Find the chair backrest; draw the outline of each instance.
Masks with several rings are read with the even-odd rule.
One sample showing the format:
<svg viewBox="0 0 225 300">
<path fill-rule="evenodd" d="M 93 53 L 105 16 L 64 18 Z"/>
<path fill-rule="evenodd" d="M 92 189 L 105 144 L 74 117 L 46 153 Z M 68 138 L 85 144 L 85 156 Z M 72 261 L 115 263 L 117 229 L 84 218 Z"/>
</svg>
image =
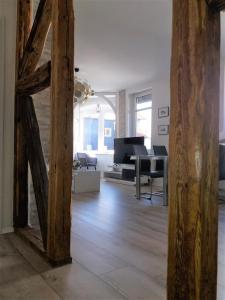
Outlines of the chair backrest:
<svg viewBox="0 0 225 300">
<path fill-rule="evenodd" d="M 87 166 L 87 159 L 88 157 L 86 153 L 77 153 L 77 157 L 80 162 L 81 166 Z"/>
<path fill-rule="evenodd" d="M 153 145 L 153 150 L 155 155 L 162 155 L 166 156 L 168 155 L 166 147 L 163 145 Z"/>
<path fill-rule="evenodd" d="M 143 145 L 133 145 L 134 154 L 137 155 L 148 155 L 148 153 L 147 148 Z M 142 172 L 148 172 L 150 171 L 150 167 L 151 165 L 149 160 L 142 160 L 141 163 L 141 168 L 140 168 Z"/>
<path fill-rule="evenodd" d="M 155 155 L 160 155 L 167 156 L 168 154 L 166 147 L 163 145 L 153 145 L 153 150 Z M 163 171 L 164 169 L 164 164 L 163 160 L 156 160 L 156 171 Z"/>
<path fill-rule="evenodd" d="M 86 159 L 87 158 L 87 154 L 85 153 L 79 153 L 78 151 L 77 155 L 78 159 L 81 158 L 85 158 Z"/>
<path fill-rule="evenodd" d="M 135 145 L 133 146 L 134 152 L 134 154 L 137 155 L 148 155 L 148 152 L 145 146 L 143 145 Z"/>
<path fill-rule="evenodd" d="M 219 180 L 225 180 L 225 144 L 219 144 Z"/>
</svg>

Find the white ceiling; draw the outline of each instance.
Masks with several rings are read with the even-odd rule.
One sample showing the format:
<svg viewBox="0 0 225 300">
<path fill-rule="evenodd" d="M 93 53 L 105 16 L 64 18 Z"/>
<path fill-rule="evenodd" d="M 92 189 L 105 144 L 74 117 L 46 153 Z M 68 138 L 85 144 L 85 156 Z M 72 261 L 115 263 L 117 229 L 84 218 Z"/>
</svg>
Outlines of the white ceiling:
<svg viewBox="0 0 225 300">
<path fill-rule="evenodd" d="M 167 78 L 169 74 L 170 64 L 172 9 L 172 0 L 75 0 L 76 30 L 75 43 L 76 47 L 75 52 L 75 62 L 76 66 L 80 67 L 79 77 L 87 80 L 91 84 L 95 91 L 116 91 L 159 79 L 160 78 Z M 225 25 L 224 15 L 221 23 Z"/>
<path fill-rule="evenodd" d="M 75 13 L 76 17 L 75 56 L 75 64 L 80 67 L 80 72 L 79 76 L 88 81 L 96 91 L 116 91 L 130 87 L 134 84 L 141 84 L 168 75 L 170 58 L 171 26 L 171 0 L 76 0 Z"/>
</svg>

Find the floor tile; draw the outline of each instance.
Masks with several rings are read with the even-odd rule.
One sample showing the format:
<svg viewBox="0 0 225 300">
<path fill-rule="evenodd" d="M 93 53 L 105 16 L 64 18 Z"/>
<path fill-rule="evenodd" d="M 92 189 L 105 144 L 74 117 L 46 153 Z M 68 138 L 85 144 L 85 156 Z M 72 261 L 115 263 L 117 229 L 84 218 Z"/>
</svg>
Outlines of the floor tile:
<svg viewBox="0 0 225 300">
<path fill-rule="evenodd" d="M 17 254 L 17 251 L 16 250 L 7 238 L 7 236 L 5 235 L 0 235 L 0 257 L 3 256 L 5 256 Z"/>
<path fill-rule="evenodd" d="M 131 267 L 127 267 L 125 268 L 119 269 L 106 274 L 101 275 L 101 278 L 126 295 L 130 299 L 154 300 L 166 300 L 166 293 L 165 288 L 158 283 L 148 276 Z"/>
<path fill-rule="evenodd" d="M 39 273 L 47 271 L 51 269 L 51 266 L 34 250 L 27 244 L 29 243 L 24 242 L 21 238 L 14 234 L 10 234 L 9 233 L 8 238 L 12 244 L 17 250 L 26 260 L 34 269 L 35 271 Z"/>
<path fill-rule="evenodd" d="M 73 223 L 71 235 L 73 264 L 56 269 L 52 269 L 40 256 L 15 234 L 8 234 L 0 237 L 0 299 L 7 300 L 23 299 L 36 300 L 66 299 L 77 300 L 118 300 L 122 299 L 137 300 L 164 300 L 166 292 L 167 252 L 167 224 L 168 220 L 167 209 L 154 197 L 153 205 L 147 200 L 136 200 L 134 196 L 135 188 L 106 183 L 102 183 L 101 192 L 75 195 L 72 203 Z M 219 205 L 220 212 L 218 262 L 218 300 L 225 300 L 225 231 L 224 227 L 225 219 L 225 205 Z"/>
<path fill-rule="evenodd" d="M 39 275 L 35 275 L 28 278 L 13 282 L 13 283 L 2 285 L 0 287 L 0 299 L 3 300 L 59 300 L 60 298 L 47 284 Z"/>
<path fill-rule="evenodd" d="M 13 282 L 16 280 L 24 278 L 31 276 L 35 274 L 35 272 L 32 267 L 28 264 L 24 258 L 19 255 L 11 255 L 13 256 L 8 256 L 0 257 L 0 285 L 6 283 Z"/>
<path fill-rule="evenodd" d="M 54 270 L 44 273 L 43 276 L 48 283 L 63 299 L 96 300 L 115 300 L 126 299 L 109 285 L 105 283 L 99 278 L 82 267 L 82 266 L 75 262 L 73 264 L 58 268 Z"/>
<path fill-rule="evenodd" d="M 73 235 L 72 239 L 72 243 L 71 247 L 72 251 L 72 256 L 74 260 L 75 260 L 92 272 L 98 275 L 109 272 L 116 269 L 127 266 L 127 264 L 122 260 L 114 256 L 109 252 L 102 248 L 101 248 L 94 244 L 78 237 L 74 235 Z"/>
</svg>

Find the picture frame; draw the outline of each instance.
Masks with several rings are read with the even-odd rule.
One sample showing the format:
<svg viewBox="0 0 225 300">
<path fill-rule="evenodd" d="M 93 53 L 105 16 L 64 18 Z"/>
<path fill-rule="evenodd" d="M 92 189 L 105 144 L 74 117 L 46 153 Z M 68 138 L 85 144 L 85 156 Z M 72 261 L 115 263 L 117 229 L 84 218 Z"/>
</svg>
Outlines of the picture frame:
<svg viewBox="0 0 225 300">
<path fill-rule="evenodd" d="M 169 133 L 169 125 L 159 125 L 158 128 L 158 135 L 168 135 Z"/>
<path fill-rule="evenodd" d="M 110 128 L 105 128 L 104 131 L 104 137 L 108 138 L 112 137 L 112 129 Z"/>
<path fill-rule="evenodd" d="M 158 118 L 162 118 L 170 116 L 169 115 L 169 106 L 165 106 L 167 107 L 162 107 L 158 108 Z"/>
</svg>

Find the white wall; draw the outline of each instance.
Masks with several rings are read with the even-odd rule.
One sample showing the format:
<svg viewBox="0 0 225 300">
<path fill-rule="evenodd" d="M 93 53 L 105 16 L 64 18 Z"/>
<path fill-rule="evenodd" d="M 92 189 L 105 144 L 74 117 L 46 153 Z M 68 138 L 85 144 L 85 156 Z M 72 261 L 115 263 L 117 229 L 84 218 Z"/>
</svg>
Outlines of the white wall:
<svg viewBox="0 0 225 300">
<path fill-rule="evenodd" d="M 111 166 L 113 166 L 113 161 L 114 155 L 112 154 L 96 154 L 96 156 L 98 160 L 97 168 L 100 172 L 101 170 L 101 175 L 103 178 L 103 172 L 107 170 L 111 170 Z"/>
<path fill-rule="evenodd" d="M 169 125 L 170 118 L 168 117 L 162 118 L 158 118 L 158 109 L 161 107 L 169 106 L 170 108 L 170 80 L 168 80 L 170 79 L 153 82 L 152 85 L 153 112 L 152 113 L 152 144 L 160 145 L 164 145 L 168 148 L 169 136 L 167 135 L 158 135 L 158 126 L 161 125 Z"/>
<path fill-rule="evenodd" d="M 128 118 L 127 116 L 126 121 L 126 136 L 135 136 L 136 132 L 135 123 L 135 110 L 136 106 L 135 99 L 135 94 L 145 91 L 147 92 L 151 91 L 152 95 L 152 145 L 165 145 L 168 151 L 169 135 L 158 135 L 158 125 L 169 125 L 169 117 L 162 118 L 158 118 L 158 108 L 163 107 L 170 106 L 170 79 L 168 75 L 167 77 L 159 80 L 154 81 L 140 85 L 138 85 L 126 90 L 126 106 Z M 158 186 L 162 186 L 163 180 L 159 179 L 154 180 L 154 184 Z"/>
<path fill-rule="evenodd" d="M 0 3 L 0 78 L 0 152 L 0 233 L 5 233 L 13 230 L 13 169 L 14 147 L 14 97 L 15 75 L 15 54 L 16 32 L 16 0 L 1 0 Z"/>
<path fill-rule="evenodd" d="M 126 132 L 127 114 L 126 95 L 126 90 L 121 90 L 118 94 L 117 103 L 116 107 L 117 107 L 116 113 L 117 127 L 117 134 L 116 132 L 117 137 L 121 138 L 126 136 Z"/>
<path fill-rule="evenodd" d="M 162 136 L 158 136 L 158 125 L 169 125 L 169 117 L 158 119 L 158 108 L 166 106 L 170 106 L 170 81 L 169 77 L 164 79 L 158 80 L 134 87 L 126 90 L 127 96 L 127 105 L 128 109 L 127 112 L 128 114 L 126 136 L 135 136 L 135 126 L 134 122 L 135 118 L 135 100 L 134 96 L 136 92 L 137 93 L 144 91 L 151 90 L 152 94 L 152 144 L 159 145 L 165 145 L 168 149 L 168 141 L 169 137 L 168 135 Z"/>
</svg>

